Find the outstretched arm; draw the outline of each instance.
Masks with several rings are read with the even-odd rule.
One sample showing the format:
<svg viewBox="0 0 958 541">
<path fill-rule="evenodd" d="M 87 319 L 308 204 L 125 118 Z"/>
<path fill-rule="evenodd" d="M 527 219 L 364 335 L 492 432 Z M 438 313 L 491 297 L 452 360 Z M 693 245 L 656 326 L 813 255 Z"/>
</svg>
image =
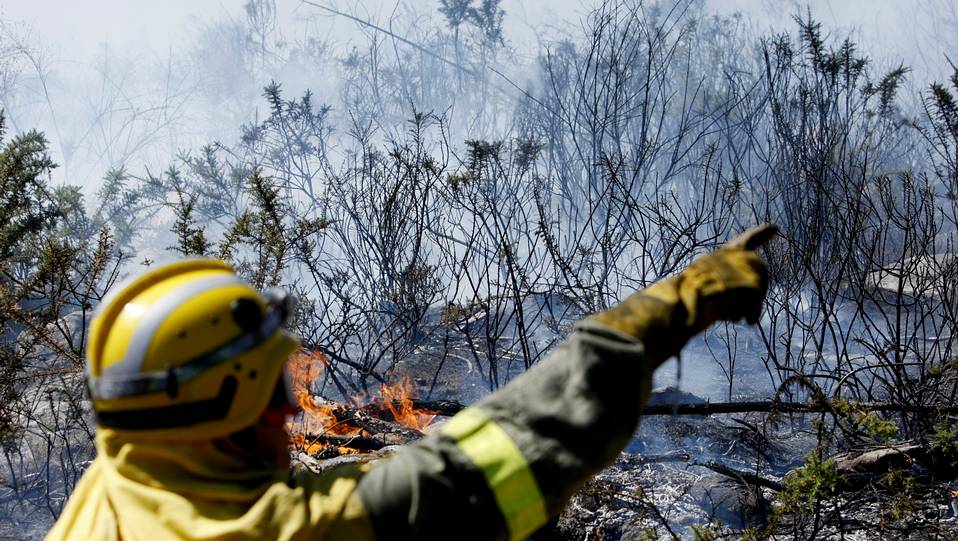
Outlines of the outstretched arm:
<svg viewBox="0 0 958 541">
<path fill-rule="evenodd" d="M 523 539 L 560 512 L 571 496 L 589 477 L 612 461 L 631 438 L 650 390 L 653 370 L 680 350 L 691 337 L 717 320 L 758 320 L 767 284 L 766 268 L 754 250 L 775 235 L 774 226 L 760 226 L 749 231 L 716 252 L 701 257 L 680 274 L 661 281 L 633 295 L 615 307 L 579 322 L 570 337 L 542 362 L 478 404 L 461 412 L 436 432 L 374 468 L 360 480 L 358 490 L 378 539 Z"/>
</svg>

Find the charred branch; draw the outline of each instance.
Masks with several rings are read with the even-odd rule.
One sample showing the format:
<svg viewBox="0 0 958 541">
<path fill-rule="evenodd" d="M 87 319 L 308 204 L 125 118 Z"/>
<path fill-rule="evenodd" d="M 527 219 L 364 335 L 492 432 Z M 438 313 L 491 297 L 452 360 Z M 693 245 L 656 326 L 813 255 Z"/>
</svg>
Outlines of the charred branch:
<svg viewBox="0 0 958 541">
<path fill-rule="evenodd" d="M 304 435 L 304 441 L 310 444 L 317 444 L 329 446 L 344 447 L 359 451 L 376 451 L 394 443 L 387 441 L 383 435 L 372 435 L 374 436 L 360 435 L 316 434 L 308 433 Z"/>
<path fill-rule="evenodd" d="M 812 413 L 831 412 L 836 409 L 831 402 L 786 402 L 768 400 L 762 401 L 685 403 L 666 405 L 645 405 L 641 413 L 645 416 L 678 415 L 704 415 L 763 412 L 768 413 Z M 897 413 L 958 414 L 958 405 L 924 405 L 893 402 L 864 402 L 855 404 L 856 410 L 874 412 Z M 467 406 L 452 400 L 435 401 L 425 400 L 413 400 L 412 405 L 418 411 L 443 416 L 453 416 Z"/>
<path fill-rule="evenodd" d="M 742 483 L 770 489 L 777 492 L 783 491 L 783 485 L 780 483 L 750 472 L 740 470 L 723 465 L 712 460 L 707 461 L 709 462 L 701 463 L 696 462 L 695 465 L 704 467 L 721 474 L 737 480 Z"/>
<path fill-rule="evenodd" d="M 758 412 L 779 413 L 812 413 L 831 412 L 835 411 L 835 405 L 830 402 L 782 402 L 769 400 L 767 401 L 721 402 L 711 402 L 692 404 L 685 404 L 644 406 L 642 414 L 647 416 L 679 414 L 688 415 L 704 415 Z M 866 403 L 855 403 L 856 410 L 873 412 L 900 413 L 953 414 L 958 413 L 958 406 L 923 405 L 894 402 L 864 402 Z"/>
</svg>

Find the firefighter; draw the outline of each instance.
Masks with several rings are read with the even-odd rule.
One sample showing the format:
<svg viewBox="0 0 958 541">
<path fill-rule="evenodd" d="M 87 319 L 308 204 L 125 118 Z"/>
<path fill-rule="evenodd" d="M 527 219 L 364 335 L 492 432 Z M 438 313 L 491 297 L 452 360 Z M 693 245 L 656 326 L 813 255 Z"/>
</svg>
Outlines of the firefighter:
<svg viewBox="0 0 958 541">
<path fill-rule="evenodd" d="M 238 278 L 229 266 L 216 260 L 184 260 L 152 270 L 110 293 L 101 303 L 90 325 L 87 356 L 87 384 L 97 418 L 96 457 L 77 485 L 47 539 L 53 540 L 372 539 L 524 539 L 559 513 L 578 486 L 616 457 L 637 428 L 641 407 L 649 395 L 652 372 L 697 333 L 718 320 L 758 320 L 767 285 L 767 272 L 754 250 L 774 235 L 774 226 L 758 226 L 713 253 L 700 257 L 681 273 L 651 285 L 611 309 L 586 318 L 549 357 L 479 403 L 464 410 L 428 436 L 380 462 L 339 468 L 319 474 L 289 468 L 285 420 L 293 412 L 283 365 L 299 343 L 283 326 L 292 308 L 282 292 L 259 293 Z"/>
</svg>

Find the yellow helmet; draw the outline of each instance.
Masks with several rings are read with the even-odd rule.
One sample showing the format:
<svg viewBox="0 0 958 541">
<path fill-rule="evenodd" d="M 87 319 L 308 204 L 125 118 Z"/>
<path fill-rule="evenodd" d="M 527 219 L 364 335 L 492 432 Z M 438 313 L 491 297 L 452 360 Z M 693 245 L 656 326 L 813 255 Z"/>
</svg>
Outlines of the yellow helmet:
<svg viewBox="0 0 958 541">
<path fill-rule="evenodd" d="M 283 292 L 273 289 L 262 295 L 239 278 L 228 264 L 213 259 L 191 259 L 164 265 L 114 289 L 98 306 L 91 322 L 87 350 L 87 385 L 100 428 L 145 439 L 206 440 L 226 435 L 253 425 L 266 409 L 283 374 L 287 358 L 298 346 L 298 340 L 282 327 L 292 309 L 291 299 Z"/>
</svg>

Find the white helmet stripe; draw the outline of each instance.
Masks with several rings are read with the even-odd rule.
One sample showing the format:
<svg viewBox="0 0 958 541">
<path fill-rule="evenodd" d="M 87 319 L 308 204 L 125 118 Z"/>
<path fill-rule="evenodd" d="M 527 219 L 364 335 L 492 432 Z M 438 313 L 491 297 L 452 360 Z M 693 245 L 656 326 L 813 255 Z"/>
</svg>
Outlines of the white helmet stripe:
<svg viewBox="0 0 958 541">
<path fill-rule="evenodd" d="M 190 282 L 168 293 L 151 306 L 146 316 L 139 323 L 127 347 L 126 354 L 123 359 L 104 368 L 102 374 L 113 377 L 128 376 L 140 373 L 149 346 L 158 329 L 173 311 L 185 301 L 207 290 L 232 285 L 240 285 L 245 283 L 235 275 L 224 273 L 218 275 Z"/>
<path fill-rule="evenodd" d="M 94 318 L 98 317 L 104 310 L 115 302 L 117 297 L 131 285 L 142 278 L 141 276 L 134 274 L 120 280 L 113 285 L 100 300 L 91 315 Z M 220 261 L 196 257 L 181 259 L 177 264 L 182 265 L 194 264 L 197 270 L 228 270 L 233 273 L 231 268 L 222 266 L 224 263 Z"/>
</svg>

